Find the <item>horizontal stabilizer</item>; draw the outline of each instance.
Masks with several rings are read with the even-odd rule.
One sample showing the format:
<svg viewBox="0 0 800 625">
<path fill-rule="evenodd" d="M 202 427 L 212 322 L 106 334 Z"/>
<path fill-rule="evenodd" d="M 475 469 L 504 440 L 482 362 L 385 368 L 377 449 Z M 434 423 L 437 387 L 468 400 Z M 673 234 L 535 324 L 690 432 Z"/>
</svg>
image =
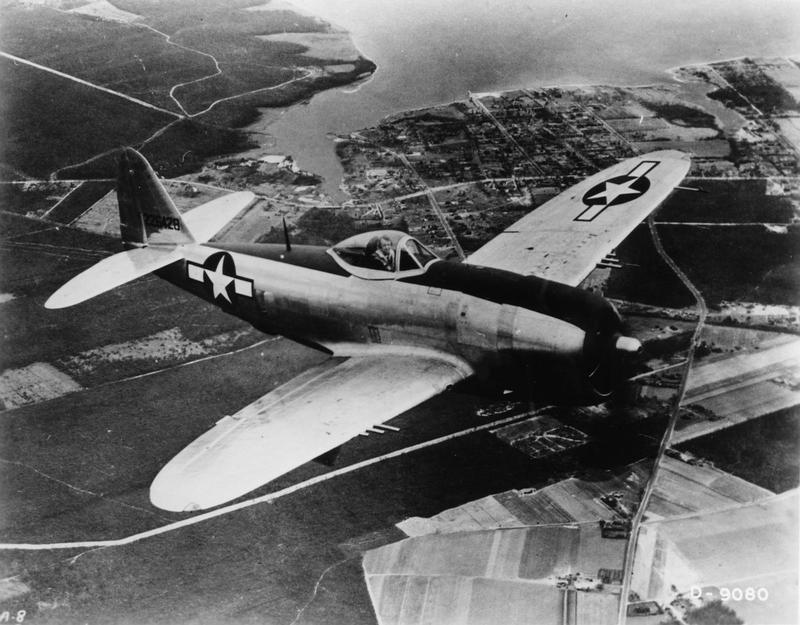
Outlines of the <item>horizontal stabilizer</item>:
<svg viewBox="0 0 800 625">
<path fill-rule="evenodd" d="M 255 196 L 252 192 L 242 191 L 223 196 L 201 205 L 183 214 L 182 218 L 194 238 L 200 243 L 208 241 L 243 210 L 253 203 Z"/>
<path fill-rule="evenodd" d="M 166 248 L 157 248 L 149 247 L 129 250 L 118 253 L 101 261 L 73 278 L 56 291 L 45 303 L 45 308 L 54 309 L 65 308 L 82 302 L 182 259 L 183 255 L 182 251 L 174 247 Z"/>
</svg>

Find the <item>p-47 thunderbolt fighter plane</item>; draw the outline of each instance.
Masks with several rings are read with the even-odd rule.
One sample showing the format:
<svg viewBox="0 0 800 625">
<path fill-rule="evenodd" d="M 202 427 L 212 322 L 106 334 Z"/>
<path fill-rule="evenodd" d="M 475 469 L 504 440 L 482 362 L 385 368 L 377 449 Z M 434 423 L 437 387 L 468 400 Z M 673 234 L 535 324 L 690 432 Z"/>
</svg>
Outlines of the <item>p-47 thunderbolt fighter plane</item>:
<svg viewBox="0 0 800 625">
<path fill-rule="evenodd" d="M 150 489 L 151 503 L 166 510 L 181 511 L 209 508 L 234 499 L 335 448 L 370 427 L 386 421 L 450 387 L 468 379 L 483 387 L 522 392 L 549 402 L 599 403 L 614 391 L 625 359 L 642 348 L 636 339 L 622 335 L 620 316 L 607 300 L 575 287 L 666 197 L 688 172 L 689 157 L 677 151 L 661 151 L 626 160 L 572 187 L 512 225 L 462 263 L 441 260 L 422 243 L 403 232 L 388 230 L 358 234 L 330 248 L 284 244 L 209 243 L 214 234 L 255 199 L 251 192 L 232 193 L 180 215 L 146 160 L 134 149 L 124 149 L 120 161 L 117 190 L 124 250 L 103 260 L 66 283 L 45 302 L 49 309 L 73 305 L 152 272 L 270 334 L 278 334 L 329 353 L 331 357 L 219 422 L 183 450 L 158 473 Z"/>
</svg>

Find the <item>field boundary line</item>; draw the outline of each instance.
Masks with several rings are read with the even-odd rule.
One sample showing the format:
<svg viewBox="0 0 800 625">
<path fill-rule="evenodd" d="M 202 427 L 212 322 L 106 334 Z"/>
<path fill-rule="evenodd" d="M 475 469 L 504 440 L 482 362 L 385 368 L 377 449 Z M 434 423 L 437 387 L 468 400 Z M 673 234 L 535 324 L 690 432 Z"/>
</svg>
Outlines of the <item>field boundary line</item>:
<svg viewBox="0 0 800 625">
<path fill-rule="evenodd" d="M 95 89 L 115 96 L 156 111 L 167 114 L 175 118 L 181 118 L 181 116 L 174 112 L 154 105 L 133 97 L 95 84 L 77 77 L 34 62 L 2 51 L 0 51 L 0 56 L 4 57 L 15 62 L 24 64 L 35 68 L 73 81 Z"/>
</svg>

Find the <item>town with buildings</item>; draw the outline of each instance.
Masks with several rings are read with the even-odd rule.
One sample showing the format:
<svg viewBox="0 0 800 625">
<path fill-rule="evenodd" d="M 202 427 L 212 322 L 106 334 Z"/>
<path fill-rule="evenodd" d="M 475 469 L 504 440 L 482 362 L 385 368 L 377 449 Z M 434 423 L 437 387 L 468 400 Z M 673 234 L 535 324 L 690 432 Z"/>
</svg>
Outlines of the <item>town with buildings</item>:
<svg viewBox="0 0 800 625">
<path fill-rule="evenodd" d="M 770 195 L 783 196 L 796 212 L 800 196 L 798 155 L 800 110 L 796 104 L 798 65 L 787 59 L 759 61 L 741 60 L 677 69 L 673 74 L 683 82 L 641 87 L 539 88 L 492 94 L 469 94 L 467 101 L 395 115 L 375 127 L 341 138 L 337 148 L 347 171 L 344 186 L 352 198 L 354 218 L 361 218 L 364 203 L 392 218 L 402 213 L 412 233 L 435 240 L 442 248 L 449 244 L 444 220 L 456 235 L 477 245 L 565 187 L 625 157 L 660 149 L 681 149 L 693 153 L 691 179 L 739 180 L 768 178 Z M 783 225 L 794 224 L 798 216 L 792 213 Z"/>
</svg>

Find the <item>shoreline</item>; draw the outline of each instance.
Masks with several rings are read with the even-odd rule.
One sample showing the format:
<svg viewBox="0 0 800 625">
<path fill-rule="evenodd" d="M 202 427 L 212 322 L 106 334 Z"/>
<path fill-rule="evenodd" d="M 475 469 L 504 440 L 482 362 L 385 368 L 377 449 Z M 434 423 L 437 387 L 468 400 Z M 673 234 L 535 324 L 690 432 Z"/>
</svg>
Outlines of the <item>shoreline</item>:
<svg viewBox="0 0 800 625">
<path fill-rule="evenodd" d="M 679 70 L 741 60 L 747 58 L 781 58 L 791 61 L 793 56 L 800 56 L 800 51 L 787 55 L 781 55 L 776 57 L 744 55 L 708 61 L 700 61 L 668 67 L 661 71 L 671 79 L 665 83 L 656 82 L 637 84 L 588 83 L 557 83 L 524 87 L 513 87 L 497 91 L 475 92 L 468 93 L 477 97 L 492 96 L 497 97 L 509 92 L 532 89 L 579 89 L 602 88 L 642 89 L 658 87 L 673 81 L 681 83 L 686 82 L 674 76 Z M 453 100 L 455 101 L 425 106 L 390 114 L 391 115 L 422 110 L 436 106 L 443 106 L 465 100 Z"/>
<path fill-rule="evenodd" d="M 367 128 L 380 124 L 397 116 L 408 115 L 412 116 L 433 109 L 450 106 L 457 103 L 469 103 L 470 95 L 480 98 L 487 95 L 500 96 L 509 92 L 539 89 L 583 89 L 587 90 L 608 89 L 644 89 L 677 87 L 682 81 L 676 79 L 672 73 L 673 67 L 662 70 L 664 76 L 663 81 L 638 84 L 590 83 L 556 83 L 544 85 L 523 86 L 484 92 L 468 92 L 466 98 L 444 101 L 433 101 L 413 108 L 396 110 L 382 116 Z M 301 104 L 307 103 L 317 93 L 334 89 L 320 91 L 302 100 L 284 107 L 259 107 L 262 132 L 270 133 L 270 128 L 284 113 Z M 349 128 L 341 134 L 329 129 L 324 133 L 331 148 L 332 158 L 341 166 L 336 147 L 340 142 L 351 141 L 350 135 L 365 128 Z M 271 134 L 268 142 L 272 144 L 268 148 L 265 142 L 259 142 L 260 147 L 291 155 L 301 163 L 307 161 L 302 151 L 286 149 L 276 144 L 276 139 Z M 375 64 L 376 68 L 368 78 L 350 90 L 347 85 L 336 88 L 349 95 L 355 93 L 374 78 L 379 66 Z M 334 193 L 330 196 L 335 203 L 342 201 L 344 196 L 349 196 L 342 187 L 341 177 L 338 181 L 325 181 L 338 189 L 340 196 Z M 270 109 L 275 112 L 269 120 L 264 119 Z M 704 64 L 702 63 L 692 63 L 694 64 L 675 66 L 678 68 Z M 318 174 L 313 167 L 308 169 L 313 174 Z M 329 191 L 322 190 L 326 195 L 330 195 Z"/>
<path fill-rule="evenodd" d="M 678 89 L 688 81 L 678 76 L 680 70 L 747 58 L 773 58 L 768 55 L 744 55 L 723 59 L 692 61 L 652 71 L 652 78 L 644 83 L 629 83 L 625 81 L 576 82 L 553 80 L 545 84 L 537 83 L 514 86 L 504 86 L 500 89 L 470 92 L 459 97 L 432 98 L 428 101 L 416 102 L 410 109 L 397 102 L 385 114 L 382 110 L 390 107 L 378 107 L 371 116 L 367 113 L 358 117 L 345 115 L 345 124 L 335 118 L 344 103 L 341 98 L 334 104 L 329 97 L 319 103 L 314 112 L 304 113 L 304 109 L 291 108 L 297 105 L 313 101 L 313 96 L 324 91 L 358 97 L 358 91 L 371 84 L 381 67 L 372 60 L 374 68 L 368 77 L 332 88 L 321 89 L 296 102 L 284 106 L 259 108 L 259 116 L 264 116 L 258 128 L 275 139 L 271 141 L 255 141 L 264 149 L 292 155 L 306 169 L 325 178 L 321 191 L 337 202 L 343 201 L 342 179 L 333 179 L 335 171 L 342 169 L 335 146 L 342 141 L 348 141 L 353 133 L 378 125 L 397 116 L 412 116 L 426 111 L 459 103 L 469 103 L 471 97 L 499 96 L 510 92 L 543 89 L 585 90 L 595 92 L 605 89 L 656 90 Z M 361 40 L 335 19 L 325 18 L 326 7 L 313 6 L 307 9 L 304 0 L 284 0 L 285 4 L 297 8 L 298 12 L 314 15 L 316 19 L 326 23 L 333 29 L 347 34 L 357 51 L 366 59 Z M 276 122 L 289 111 L 293 111 L 289 123 L 304 125 L 306 121 L 317 129 L 330 147 L 330 157 L 323 153 L 322 141 L 309 142 L 308 137 L 295 139 L 290 136 L 291 129 L 285 123 L 273 131 Z M 368 104 L 371 93 L 367 93 L 355 106 L 364 109 Z M 267 116 L 265 108 L 273 109 L 278 115 Z M 791 53 L 774 57 L 789 59 L 795 54 Z M 386 88 L 382 83 L 378 87 Z"/>
<path fill-rule="evenodd" d="M 787 55 L 780 55 L 775 57 L 763 56 L 743 55 L 708 61 L 700 61 L 669 67 L 662 70 L 665 75 L 665 82 L 653 82 L 637 84 L 597 83 L 557 83 L 519 87 L 510 87 L 506 89 L 481 92 L 468 91 L 467 98 L 453 100 L 428 103 L 413 108 L 394 111 L 380 118 L 379 123 L 398 115 L 413 115 L 430 109 L 449 106 L 453 104 L 469 102 L 471 96 L 479 98 L 488 96 L 499 97 L 511 92 L 538 89 L 601 89 L 605 88 L 634 89 L 649 89 L 672 85 L 676 83 L 681 84 L 688 82 L 677 77 L 676 73 L 681 70 L 697 67 L 703 67 L 715 64 L 741 60 L 747 58 L 781 58 L 791 62 L 794 55 L 800 57 L 800 51 Z M 344 93 L 354 93 L 374 77 L 377 70 L 370 77 L 356 89 Z M 349 140 L 347 136 L 333 135 L 337 141 L 344 141 Z M 363 129 L 348 129 L 347 135 Z"/>
<path fill-rule="evenodd" d="M 353 89 L 349 90 L 344 86 L 340 87 L 344 93 L 351 94 L 356 93 L 363 87 L 371 82 L 380 69 L 379 65 L 370 59 L 367 59 L 372 62 L 375 68 L 368 77 L 356 79 L 352 84 L 356 85 Z M 361 53 L 361 52 L 357 47 L 356 49 Z"/>
<path fill-rule="evenodd" d="M 743 55 L 707 61 L 699 61 L 666 68 L 665 72 L 671 72 L 682 69 L 695 67 L 715 64 L 741 60 L 747 58 L 761 59 L 764 58 L 780 58 L 792 61 L 793 56 L 800 57 L 800 50 L 799 50 L 790 54 L 782 55 L 776 55 L 772 56 L 768 55 Z"/>
<path fill-rule="evenodd" d="M 669 67 L 662 70 L 666 77 L 664 82 L 653 82 L 637 84 L 623 84 L 602 82 L 598 83 L 556 83 L 515 87 L 510 87 L 505 89 L 481 92 L 475 92 L 469 91 L 466 99 L 460 99 L 430 103 L 409 109 L 395 111 L 383 117 L 380 121 L 396 115 L 411 114 L 437 107 L 446 106 L 461 102 L 469 102 L 470 95 L 477 97 L 493 96 L 498 97 L 510 92 L 534 89 L 583 89 L 606 88 L 639 89 L 657 88 L 674 82 L 681 83 L 687 82 L 678 78 L 674 75 L 678 70 L 696 67 L 701 67 L 719 63 L 741 60 L 747 58 L 781 58 L 791 61 L 793 56 L 800 56 L 800 51 L 787 55 L 780 55 L 776 57 L 766 56 L 743 55 L 722 59 L 707 61 L 700 61 Z M 356 129 L 348 132 L 356 132 L 361 129 Z"/>
<path fill-rule="evenodd" d="M 495 97 L 501 97 L 508 93 L 518 91 L 525 91 L 537 89 L 601 89 L 605 88 L 616 89 L 646 89 L 667 86 L 675 82 L 681 83 L 686 81 L 674 79 L 663 82 L 654 82 L 638 84 L 586 83 L 558 83 L 543 85 L 535 85 L 524 87 L 512 87 L 502 90 L 479 92 L 468 91 L 467 98 L 429 104 L 413 108 L 396 111 L 388 114 L 380 119 L 379 123 L 395 116 L 416 114 L 433 108 L 449 106 L 458 103 L 464 103 L 469 102 L 471 96 L 479 98 L 488 96 Z M 704 65 L 702 63 L 696 63 L 689 65 L 683 65 L 663 70 L 664 74 L 669 74 L 674 69 Z M 363 129 L 349 130 L 349 133 L 356 132 Z"/>
<path fill-rule="evenodd" d="M 326 65 L 335 65 L 339 59 L 315 59 L 319 64 L 307 66 L 320 69 L 320 73 L 298 90 L 282 92 L 277 97 L 286 99 L 283 103 L 243 102 L 232 105 L 242 110 L 245 123 L 229 125 L 230 130 L 242 138 L 244 145 L 206 155 L 196 167 L 176 174 L 182 176 L 196 176 L 213 162 L 221 158 L 251 157 L 254 152 L 277 153 L 297 157 L 296 150 L 285 150 L 270 129 L 287 112 L 308 104 L 319 94 L 339 90 L 345 93 L 354 93 L 372 80 L 380 67 L 373 60 L 366 56 L 349 31 L 334 22 L 304 8 L 299 4 L 290 0 L 279 0 L 279 6 L 265 10 L 286 10 L 302 17 L 309 17 L 328 27 L 327 32 L 346 36 L 356 55 L 351 71 L 339 73 L 326 70 Z M 309 173 L 320 175 L 309 168 Z M 341 181 L 337 181 L 336 186 L 340 187 Z M 271 7 L 267 4 L 257 6 Z"/>
</svg>

